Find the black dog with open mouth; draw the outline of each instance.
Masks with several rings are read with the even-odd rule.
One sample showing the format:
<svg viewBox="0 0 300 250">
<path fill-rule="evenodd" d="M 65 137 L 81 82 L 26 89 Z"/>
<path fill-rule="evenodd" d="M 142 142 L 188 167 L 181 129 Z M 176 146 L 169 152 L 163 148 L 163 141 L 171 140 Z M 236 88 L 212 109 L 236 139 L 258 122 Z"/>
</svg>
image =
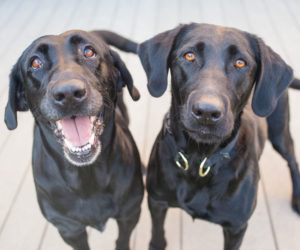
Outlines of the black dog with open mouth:
<svg viewBox="0 0 300 250">
<path fill-rule="evenodd" d="M 255 208 L 259 175 L 258 160 L 262 152 L 267 135 L 274 147 L 288 162 L 293 182 L 293 195 L 292 204 L 295 211 L 300 214 L 300 176 L 294 153 L 293 143 L 289 130 L 289 113 L 287 89 L 293 78 L 292 69 L 258 37 L 236 29 L 204 24 L 189 24 L 164 32 L 139 45 L 138 53 L 148 78 L 148 89 L 153 96 L 158 97 L 165 92 L 167 85 L 168 68 L 171 72 L 171 90 L 172 98 L 170 111 L 165 117 L 162 129 L 158 135 L 153 147 L 148 166 L 147 185 L 149 206 L 152 218 L 152 238 L 150 244 L 150 250 L 165 250 L 166 243 L 163 226 L 168 207 L 181 207 L 194 218 L 200 218 L 222 225 L 224 234 L 224 250 L 239 250 L 247 226 L 247 222 Z M 297 83 L 291 86 L 297 88 Z M 255 115 L 268 118 L 260 118 Z"/>
<path fill-rule="evenodd" d="M 116 218 L 119 228 L 119 235 L 116 245 L 116 249 L 129 249 L 129 241 L 131 233 L 139 219 L 140 209 L 144 189 L 142 179 L 140 158 L 137 148 L 128 128 L 129 120 L 126 108 L 122 98 L 122 88 L 126 85 L 133 100 L 139 100 L 139 93 L 133 84 L 131 76 L 120 56 L 108 47 L 109 44 L 128 52 L 136 52 L 137 44 L 114 33 L 106 31 L 99 31 L 87 32 L 74 30 L 58 35 L 44 36 L 34 41 L 23 53 L 11 72 L 10 81 L 9 98 L 5 114 L 5 121 L 9 129 L 15 129 L 17 125 L 17 111 L 31 110 L 35 120 L 33 151 L 33 172 L 39 205 L 44 216 L 57 227 L 62 238 L 75 249 L 89 249 L 86 231 L 86 226 L 92 226 L 102 231 L 108 218 Z"/>
</svg>

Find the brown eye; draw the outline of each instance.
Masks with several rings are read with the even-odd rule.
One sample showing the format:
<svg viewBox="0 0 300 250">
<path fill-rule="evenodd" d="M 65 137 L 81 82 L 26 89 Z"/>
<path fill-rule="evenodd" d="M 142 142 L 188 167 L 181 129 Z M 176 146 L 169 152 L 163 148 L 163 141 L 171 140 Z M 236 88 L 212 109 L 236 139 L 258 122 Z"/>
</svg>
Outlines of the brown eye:
<svg viewBox="0 0 300 250">
<path fill-rule="evenodd" d="M 87 57 L 93 57 L 95 54 L 94 50 L 92 48 L 88 47 L 84 49 L 84 56 Z"/>
<path fill-rule="evenodd" d="M 42 63 L 40 59 L 39 58 L 35 58 L 32 62 L 31 64 L 32 68 L 36 69 L 41 67 Z"/>
<path fill-rule="evenodd" d="M 236 59 L 234 66 L 237 68 L 244 68 L 246 66 L 246 62 L 244 60 L 240 59 L 238 59 L 237 61 Z"/>
<path fill-rule="evenodd" d="M 195 56 L 194 53 L 190 52 L 187 52 L 184 56 L 187 61 L 194 61 L 195 60 Z"/>
</svg>

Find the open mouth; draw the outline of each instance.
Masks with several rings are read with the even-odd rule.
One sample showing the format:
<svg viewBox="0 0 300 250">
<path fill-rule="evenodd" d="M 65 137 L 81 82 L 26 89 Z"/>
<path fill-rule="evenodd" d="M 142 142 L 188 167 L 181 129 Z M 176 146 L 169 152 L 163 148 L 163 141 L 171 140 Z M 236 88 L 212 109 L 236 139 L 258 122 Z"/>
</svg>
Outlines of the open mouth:
<svg viewBox="0 0 300 250">
<path fill-rule="evenodd" d="M 75 116 L 63 119 L 56 121 L 56 128 L 54 132 L 60 143 L 62 144 L 65 156 L 73 165 L 79 166 L 83 166 L 88 165 L 94 162 L 101 151 L 101 146 L 98 137 L 102 134 L 104 126 L 102 116 Z"/>
</svg>

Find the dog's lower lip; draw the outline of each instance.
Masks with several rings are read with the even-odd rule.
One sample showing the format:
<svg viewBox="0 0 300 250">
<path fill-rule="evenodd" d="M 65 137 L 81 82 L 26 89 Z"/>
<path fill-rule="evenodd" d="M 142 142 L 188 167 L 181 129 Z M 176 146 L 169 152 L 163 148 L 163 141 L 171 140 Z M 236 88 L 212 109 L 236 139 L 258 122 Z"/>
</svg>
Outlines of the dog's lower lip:
<svg viewBox="0 0 300 250">
<path fill-rule="evenodd" d="M 213 133 L 208 129 L 203 128 L 196 130 L 197 129 L 193 129 L 187 128 L 183 123 L 182 125 L 183 129 L 189 133 L 199 134 L 201 135 L 210 136 L 219 137 Z"/>
<path fill-rule="evenodd" d="M 205 143 L 211 143 L 220 141 L 222 138 L 222 137 L 212 132 L 207 128 L 202 128 L 197 130 L 188 128 L 183 124 L 182 125 L 183 130 L 187 132 L 193 138 L 197 141 Z"/>
</svg>

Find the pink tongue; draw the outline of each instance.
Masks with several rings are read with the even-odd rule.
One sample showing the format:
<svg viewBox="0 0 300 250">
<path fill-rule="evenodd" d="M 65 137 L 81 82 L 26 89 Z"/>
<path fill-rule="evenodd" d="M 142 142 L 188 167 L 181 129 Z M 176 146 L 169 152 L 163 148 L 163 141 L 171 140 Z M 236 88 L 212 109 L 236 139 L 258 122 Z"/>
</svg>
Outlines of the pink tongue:
<svg viewBox="0 0 300 250">
<path fill-rule="evenodd" d="M 72 143 L 73 146 L 82 146 L 88 143 L 89 139 L 90 139 L 92 130 L 91 129 L 90 119 L 89 116 L 79 116 L 74 119 L 70 118 L 61 120 L 61 123 L 64 134 L 67 140 Z"/>
</svg>

